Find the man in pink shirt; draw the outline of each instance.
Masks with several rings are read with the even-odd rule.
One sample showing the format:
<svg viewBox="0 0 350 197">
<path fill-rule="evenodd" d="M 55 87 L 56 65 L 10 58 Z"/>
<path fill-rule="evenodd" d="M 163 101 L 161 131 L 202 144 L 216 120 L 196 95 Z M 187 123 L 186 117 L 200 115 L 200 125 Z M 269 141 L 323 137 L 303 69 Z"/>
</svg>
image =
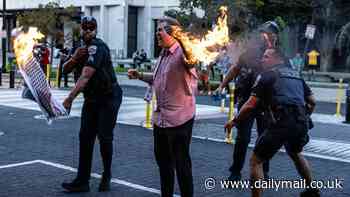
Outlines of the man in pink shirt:
<svg viewBox="0 0 350 197">
<path fill-rule="evenodd" d="M 163 49 L 152 73 L 140 73 L 134 69 L 128 70 L 128 75 L 130 79 L 139 79 L 146 82 L 152 86 L 155 92 L 157 100 L 157 108 L 153 111 L 154 134 L 154 151 L 156 160 L 159 168 L 161 183 L 161 197 L 172 197 L 174 192 L 175 170 L 177 175 L 180 191 L 182 197 L 193 197 L 193 183 L 190 152 L 190 147 L 195 111 L 195 95 L 194 93 L 197 89 L 197 75 L 194 66 L 186 63 L 186 54 L 178 41 L 171 35 L 173 30 L 172 26 L 181 26 L 177 20 L 170 18 L 164 18 L 159 21 L 156 34 L 158 41 L 158 45 Z"/>
</svg>

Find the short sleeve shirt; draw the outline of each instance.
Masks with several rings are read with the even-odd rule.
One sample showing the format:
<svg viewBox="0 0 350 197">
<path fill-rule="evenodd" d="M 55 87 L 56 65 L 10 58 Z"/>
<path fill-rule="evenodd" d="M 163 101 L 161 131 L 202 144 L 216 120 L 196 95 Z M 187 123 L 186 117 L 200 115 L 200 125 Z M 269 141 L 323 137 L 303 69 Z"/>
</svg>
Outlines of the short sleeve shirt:
<svg viewBox="0 0 350 197">
<path fill-rule="evenodd" d="M 253 84 L 258 74 L 262 72 L 262 66 L 260 65 L 260 61 L 262 54 L 261 50 L 258 48 L 250 48 L 240 56 L 237 64 L 237 68 L 240 70 L 238 75 L 236 79 L 236 87 L 238 91 L 238 97 L 241 97 L 246 99 L 250 96 Z"/>
<path fill-rule="evenodd" d="M 275 82 L 277 77 L 277 73 L 275 71 L 271 70 L 267 71 L 266 71 L 258 75 L 252 88 L 252 90 L 251 95 L 256 97 L 260 99 L 266 103 L 270 102 L 272 99 L 273 89 L 273 85 Z"/>
<path fill-rule="evenodd" d="M 112 88 L 113 84 L 117 82 L 114 70 L 112 64 L 110 53 L 108 46 L 100 39 L 95 38 L 88 48 L 88 52 L 89 54 L 88 59 L 85 65 L 86 66 L 94 68 L 96 71 L 92 77 L 89 81 L 87 86 L 84 91 L 84 96 L 90 98 L 94 98 L 108 94 L 112 93 Z"/>
</svg>

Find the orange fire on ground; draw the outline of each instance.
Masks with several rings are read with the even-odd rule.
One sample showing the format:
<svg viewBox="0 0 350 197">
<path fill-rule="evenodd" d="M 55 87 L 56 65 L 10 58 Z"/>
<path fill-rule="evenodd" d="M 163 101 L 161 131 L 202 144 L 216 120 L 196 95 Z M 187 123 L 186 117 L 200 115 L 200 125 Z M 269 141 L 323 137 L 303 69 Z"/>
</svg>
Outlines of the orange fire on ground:
<svg viewBox="0 0 350 197">
<path fill-rule="evenodd" d="M 202 38 L 198 38 L 193 36 L 188 32 L 184 32 L 184 30 L 178 27 L 173 27 L 173 35 L 176 39 L 180 41 L 185 50 L 187 55 L 186 62 L 190 64 L 195 64 L 199 62 L 202 62 L 207 65 L 211 62 L 213 62 L 219 54 L 219 52 L 215 50 L 213 52 L 212 48 L 217 49 L 228 44 L 229 42 L 229 33 L 227 23 L 227 7 L 222 6 L 219 10 L 219 16 L 216 24 L 213 30 L 206 33 Z"/>
<path fill-rule="evenodd" d="M 27 32 L 20 32 L 16 37 L 14 40 L 14 50 L 18 66 L 23 67 L 24 67 L 27 62 L 31 59 L 33 58 L 33 50 L 34 46 L 38 43 L 37 39 L 38 40 L 44 37 L 44 35 L 38 31 L 38 29 L 34 27 L 30 27 Z"/>
</svg>

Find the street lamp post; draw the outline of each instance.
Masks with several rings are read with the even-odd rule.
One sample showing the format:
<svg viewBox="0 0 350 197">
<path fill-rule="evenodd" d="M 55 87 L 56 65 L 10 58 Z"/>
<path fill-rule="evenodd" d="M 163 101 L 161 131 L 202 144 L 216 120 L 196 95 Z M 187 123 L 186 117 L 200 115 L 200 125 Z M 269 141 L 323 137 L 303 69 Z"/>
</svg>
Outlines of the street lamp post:
<svg viewBox="0 0 350 197">
<path fill-rule="evenodd" d="M 3 53 L 3 68 L 5 65 L 5 70 L 6 68 L 6 67 L 8 59 L 8 53 L 7 53 L 10 46 L 9 44 L 10 42 L 10 30 L 9 25 L 7 20 L 6 5 L 6 0 L 3 0 L 3 32 L 6 33 L 3 37 L 2 39 Z M 13 69 L 13 65 L 10 65 L 9 70 L 6 72 L 9 72 L 9 88 L 14 88 L 15 74 L 15 70 Z M 11 63 L 12 63 L 12 61 L 8 62 Z M 13 59 L 12 56 L 11 58 Z"/>
<path fill-rule="evenodd" d="M 3 13 L 2 11 L 3 17 L 3 24 L 2 29 L 3 33 L 2 42 L 2 58 L 3 62 L 2 66 L 2 70 L 1 72 L 6 69 L 7 59 L 7 53 L 8 43 L 10 42 L 10 38 L 9 34 L 10 28 L 8 28 L 7 20 L 6 5 L 6 0 L 3 0 Z M 9 72 L 9 88 L 14 88 L 15 76 L 15 71 L 13 67 L 13 65 L 12 65 L 8 68 L 11 69 L 7 72 Z M 3 73 L 0 73 L 0 74 L 1 75 Z"/>
<path fill-rule="evenodd" d="M 309 49 L 310 39 L 311 38 L 307 38 L 304 50 L 304 52 L 303 57 L 305 61 L 307 57 L 307 53 Z M 311 25 L 316 25 L 314 24 L 315 20 L 315 8 L 316 10 L 315 0 L 314 2 L 313 0 L 311 5 L 313 8 L 311 23 Z"/>
</svg>

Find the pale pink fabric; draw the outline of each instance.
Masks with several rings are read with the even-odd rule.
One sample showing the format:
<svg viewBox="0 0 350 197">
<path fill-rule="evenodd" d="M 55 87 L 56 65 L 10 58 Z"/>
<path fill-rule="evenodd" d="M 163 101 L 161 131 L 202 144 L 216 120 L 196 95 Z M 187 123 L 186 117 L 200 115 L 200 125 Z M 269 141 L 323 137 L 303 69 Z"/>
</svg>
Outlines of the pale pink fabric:
<svg viewBox="0 0 350 197">
<path fill-rule="evenodd" d="M 184 55 L 183 50 L 177 42 L 170 48 L 163 50 L 157 62 L 153 75 L 153 86 L 157 100 L 157 107 L 154 112 L 153 121 L 156 125 L 163 128 L 180 126 L 195 116 L 195 92 L 197 89 L 197 79 L 198 79 L 195 68 L 188 69 L 185 65 L 184 60 Z"/>
</svg>

